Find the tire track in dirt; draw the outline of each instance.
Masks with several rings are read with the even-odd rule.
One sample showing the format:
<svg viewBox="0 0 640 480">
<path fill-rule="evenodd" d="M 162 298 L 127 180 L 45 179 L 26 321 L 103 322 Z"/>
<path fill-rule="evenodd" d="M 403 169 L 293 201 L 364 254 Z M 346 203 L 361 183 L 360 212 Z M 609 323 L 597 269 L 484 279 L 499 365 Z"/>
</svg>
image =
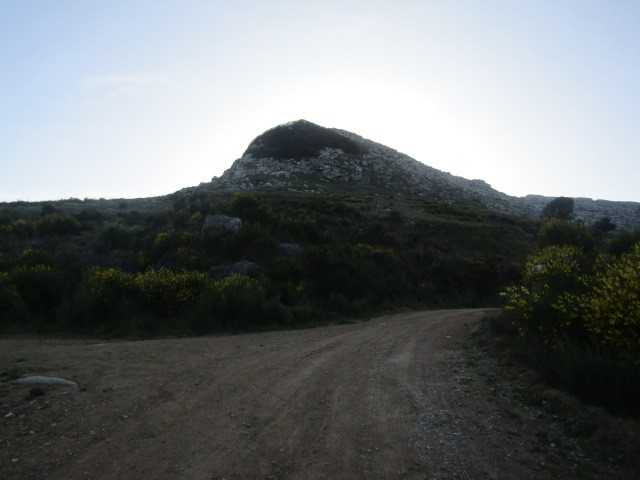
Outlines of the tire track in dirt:
<svg viewBox="0 0 640 480">
<path fill-rule="evenodd" d="M 52 387 L 44 397 L 25 403 L 23 386 L 2 385 L 2 403 L 18 414 L 4 421 L 0 454 L 0 478 L 105 479 L 239 479 L 466 478 L 471 479 L 554 478 L 546 472 L 533 469 L 540 456 L 523 448 L 504 432 L 509 430 L 486 398 L 474 394 L 465 362 L 469 331 L 484 316 L 484 310 L 451 310 L 390 315 L 361 323 L 313 329 L 230 336 L 126 342 L 0 338 L 0 367 L 24 358 L 19 367 L 27 374 L 44 370 L 86 384 L 86 392 Z M 522 456 L 520 463 L 509 457 L 515 452 Z"/>
</svg>

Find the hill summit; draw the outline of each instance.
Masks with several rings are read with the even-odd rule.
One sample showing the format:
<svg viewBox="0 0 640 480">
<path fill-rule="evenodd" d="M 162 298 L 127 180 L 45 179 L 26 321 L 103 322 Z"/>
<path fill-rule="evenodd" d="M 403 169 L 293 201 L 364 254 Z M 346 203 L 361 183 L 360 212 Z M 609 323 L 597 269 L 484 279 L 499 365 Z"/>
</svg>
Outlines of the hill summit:
<svg viewBox="0 0 640 480">
<path fill-rule="evenodd" d="M 319 157 L 324 150 L 329 149 L 339 150 L 345 154 L 356 155 L 366 153 L 366 148 L 360 143 L 332 129 L 322 127 L 305 120 L 297 121 L 275 127 L 265 132 L 252 141 L 243 156 L 250 155 L 255 158 L 272 158 L 278 160 L 295 160 L 299 161 L 305 158 Z"/>
<path fill-rule="evenodd" d="M 498 212 L 525 216 L 538 217 L 544 206 L 554 198 L 531 194 L 524 197 L 513 197 L 494 189 L 482 179 L 470 180 L 435 169 L 391 148 L 347 131 L 319 126 L 306 120 L 298 120 L 271 128 L 254 139 L 245 151 L 221 177 L 212 179 L 211 187 L 215 190 L 230 191 L 284 191 L 333 194 L 399 195 L 430 198 L 452 202 L 467 201 L 478 203 Z M 620 227 L 640 228 L 640 204 L 635 202 L 620 202 L 575 198 L 575 216 L 589 224 L 603 217 L 608 217 Z"/>
</svg>

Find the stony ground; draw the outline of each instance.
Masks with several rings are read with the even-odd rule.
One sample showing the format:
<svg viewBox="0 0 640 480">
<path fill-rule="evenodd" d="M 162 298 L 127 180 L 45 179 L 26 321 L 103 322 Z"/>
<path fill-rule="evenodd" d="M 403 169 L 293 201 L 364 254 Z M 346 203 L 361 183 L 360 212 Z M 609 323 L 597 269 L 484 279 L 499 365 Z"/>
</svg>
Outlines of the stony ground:
<svg viewBox="0 0 640 480">
<path fill-rule="evenodd" d="M 309 479 L 403 478 L 452 479 L 640 478 L 637 467 L 638 423 L 620 420 L 578 404 L 552 390 L 544 389 L 530 372 L 489 355 L 481 342 L 483 310 L 451 310 L 391 315 L 356 324 L 245 335 L 141 341 L 101 341 L 82 339 L 0 338 L 0 479 L 52 478 L 57 479 L 213 479 L 267 478 Z M 20 385 L 11 380 L 23 375 L 50 375 L 76 381 L 81 387 Z"/>
</svg>

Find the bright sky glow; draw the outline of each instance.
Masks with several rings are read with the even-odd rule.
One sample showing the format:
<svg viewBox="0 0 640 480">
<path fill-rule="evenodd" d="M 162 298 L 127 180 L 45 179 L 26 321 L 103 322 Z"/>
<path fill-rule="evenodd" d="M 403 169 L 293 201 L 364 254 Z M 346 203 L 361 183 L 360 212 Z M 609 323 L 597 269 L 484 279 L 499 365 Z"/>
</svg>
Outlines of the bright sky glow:
<svg viewBox="0 0 640 480">
<path fill-rule="evenodd" d="M 640 201 L 640 2 L 574 0 L 488 1 L 410 0 L 381 1 L 209 0 L 129 0 L 91 1 L 8 0 L 0 2 L 0 201 L 99 197 L 114 198 L 162 195 L 206 181 L 226 170 L 255 136 L 280 123 L 303 118 L 321 125 L 345 129 L 392 147 L 428 165 L 467 178 L 481 178 L 500 191 L 520 197 L 529 193 Z"/>
</svg>

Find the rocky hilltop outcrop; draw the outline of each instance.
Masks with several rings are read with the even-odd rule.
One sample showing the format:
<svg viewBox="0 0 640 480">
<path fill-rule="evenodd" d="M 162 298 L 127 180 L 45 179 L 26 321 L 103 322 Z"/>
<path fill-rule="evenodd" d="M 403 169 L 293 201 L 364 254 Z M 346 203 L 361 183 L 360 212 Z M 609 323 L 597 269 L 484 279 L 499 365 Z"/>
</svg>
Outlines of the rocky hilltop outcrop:
<svg viewBox="0 0 640 480">
<path fill-rule="evenodd" d="M 240 158 L 220 177 L 212 180 L 210 187 L 216 190 L 229 191 L 252 190 L 273 190 L 315 193 L 382 192 L 427 197 L 450 201 L 461 199 L 481 203 L 489 208 L 500 212 L 528 216 L 539 216 L 544 206 L 554 198 L 535 195 L 513 197 L 498 191 L 482 180 L 470 180 L 437 170 L 393 149 L 344 130 L 325 128 L 304 120 L 299 120 L 270 129 L 255 139 Z M 575 198 L 575 216 L 589 224 L 606 216 L 620 227 L 640 228 L 640 203 Z"/>
</svg>

